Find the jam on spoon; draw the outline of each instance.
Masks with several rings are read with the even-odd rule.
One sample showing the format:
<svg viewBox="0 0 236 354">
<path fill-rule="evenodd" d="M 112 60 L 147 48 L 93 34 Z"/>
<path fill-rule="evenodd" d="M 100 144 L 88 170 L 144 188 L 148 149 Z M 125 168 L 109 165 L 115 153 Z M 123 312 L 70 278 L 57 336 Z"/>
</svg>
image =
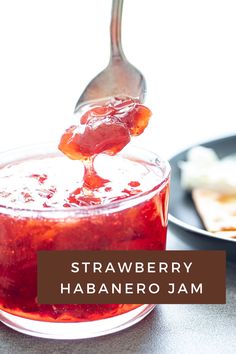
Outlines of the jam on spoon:
<svg viewBox="0 0 236 354">
<path fill-rule="evenodd" d="M 112 97 L 102 105 L 96 105 L 90 109 L 83 115 L 82 115 L 78 126 L 73 125 L 66 130 L 61 139 L 59 146 L 60 150 L 71 159 L 75 159 L 86 160 L 98 154 L 103 153 L 110 155 L 114 155 L 123 149 L 129 142 L 132 136 L 137 136 L 141 134 L 147 126 L 151 115 L 151 111 L 137 100 L 129 97 Z"/>
<path fill-rule="evenodd" d="M 79 192 L 81 203 L 81 197 L 90 204 L 96 204 L 100 201 L 93 198 L 92 191 L 105 186 L 109 180 L 101 178 L 96 172 L 94 166 L 94 160 L 97 154 L 104 153 L 110 155 L 114 155 L 123 149 L 130 141 L 131 137 L 140 135 L 144 130 L 148 124 L 149 119 L 151 115 L 151 111 L 137 100 L 130 97 L 112 97 L 106 101 L 101 105 L 96 105 L 89 109 L 86 113 L 81 116 L 78 126 L 73 125 L 66 130 L 62 137 L 59 145 L 59 149 L 70 158 L 76 160 L 82 160 L 84 165 L 84 180 L 83 185 Z M 73 192 L 71 199 L 75 197 Z"/>
</svg>

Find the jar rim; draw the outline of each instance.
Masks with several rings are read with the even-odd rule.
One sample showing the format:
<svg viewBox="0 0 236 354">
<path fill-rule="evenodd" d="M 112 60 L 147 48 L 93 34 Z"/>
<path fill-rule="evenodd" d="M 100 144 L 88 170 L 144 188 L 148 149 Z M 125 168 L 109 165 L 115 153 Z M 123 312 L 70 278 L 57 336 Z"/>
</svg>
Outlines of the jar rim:
<svg viewBox="0 0 236 354">
<path fill-rule="evenodd" d="M 50 208 L 40 209 L 9 206 L 7 205 L 0 205 L 0 214 L 3 214 L 20 217 L 32 217 L 58 219 L 72 217 L 86 217 L 94 215 L 114 213 L 124 209 L 132 207 L 145 201 L 148 197 L 152 197 L 168 183 L 171 168 L 169 162 L 166 160 L 162 160 L 156 153 L 140 147 L 130 145 L 117 154 L 117 156 L 128 158 L 128 155 L 132 154 L 136 156 L 135 162 L 144 162 L 154 168 L 157 168 L 162 170 L 163 175 L 158 184 L 151 189 L 126 198 L 118 201 L 113 201 L 107 204 L 102 204 L 86 206 L 79 206 L 68 208 Z M 57 156 L 63 155 L 55 146 L 49 143 L 45 143 L 41 144 L 32 144 L 19 147 L 0 152 L 1 161 L 5 157 L 10 159 L 15 162 L 21 158 L 15 159 L 12 157 L 17 153 L 22 153 L 21 159 L 32 158 L 40 155 Z M 0 168 L 5 164 L 11 161 L 4 162 L 6 163 L 1 162 Z M 30 155 L 23 155 L 24 152 L 30 152 Z"/>
</svg>

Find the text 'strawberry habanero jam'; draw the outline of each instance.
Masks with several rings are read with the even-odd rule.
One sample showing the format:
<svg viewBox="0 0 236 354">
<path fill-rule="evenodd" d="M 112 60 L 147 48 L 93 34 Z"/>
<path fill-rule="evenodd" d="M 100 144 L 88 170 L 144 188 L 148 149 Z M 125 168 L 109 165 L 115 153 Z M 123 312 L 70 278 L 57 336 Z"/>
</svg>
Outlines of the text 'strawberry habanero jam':
<svg viewBox="0 0 236 354">
<path fill-rule="evenodd" d="M 169 164 L 159 160 L 155 154 L 136 148 L 124 148 L 129 142 L 131 137 L 142 133 L 148 123 L 151 113 L 149 109 L 130 98 L 111 98 L 103 105 L 93 105 L 80 119 L 79 126 L 73 126 L 66 130 L 60 141 L 59 148 L 64 154 L 48 147 L 22 149 L 2 154 L 0 172 L 0 320 L 19 331 L 38 336 L 53 338 L 84 338 L 113 332 L 119 329 L 127 327 L 141 319 L 152 309 L 153 305 L 100 304 L 90 305 L 40 305 L 37 301 L 37 251 L 45 250 L 165 250 L 166 244 L 167 213 L 169 194 Z"/>
</svg>

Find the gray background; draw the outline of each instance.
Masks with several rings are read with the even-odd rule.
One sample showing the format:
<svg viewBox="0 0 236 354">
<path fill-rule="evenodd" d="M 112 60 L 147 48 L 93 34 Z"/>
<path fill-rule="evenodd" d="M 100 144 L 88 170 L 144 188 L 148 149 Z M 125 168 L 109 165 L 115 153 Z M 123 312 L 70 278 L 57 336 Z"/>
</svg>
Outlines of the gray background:
<svg viewBox="0 0 236 354">
<path fill-rule="evenodd" d="M 136 325 L 130 328 L 118 333 L 93 339 L 79 340 L 67 340 L 59 341 L 35 338 L 15 332 L 0 323 L 0 353 L 7 354 L 38 354 L 44 352 L 48 354 L 67 353 L 73 354 L 80 353 L 87 354 L 124 353 L 139 353 L 148 354 L 155 353 L 168 354 L 172 353 L 191 354 L 198 353 L 211 354 L 225 354 L 236 353 L 236 264 L 228 261 L 227 268 L 227 305 L 160 305 L 147 317 Z M 191 249 L 188 245 L 177 238 L 173 232 L 169 231 L 168 238 L 168 249 Z"/>
</svg>

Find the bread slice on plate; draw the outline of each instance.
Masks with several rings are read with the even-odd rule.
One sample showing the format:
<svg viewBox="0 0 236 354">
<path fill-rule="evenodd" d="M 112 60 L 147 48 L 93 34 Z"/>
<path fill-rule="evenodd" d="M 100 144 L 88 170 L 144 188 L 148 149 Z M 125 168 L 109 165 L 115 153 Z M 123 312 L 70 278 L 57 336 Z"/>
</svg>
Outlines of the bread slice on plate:
<svg viewBox="0 0 236 354">
<path fill-rule="evenodd" d="M 197 188 L 192 191 L 192 197 L 196 208 L 207 230 L 211 232 L 217 236 L 221 236 L 225 237 L 236 238 L 236 195 L 228 195 L 207 189 Z"/>
</svg>

